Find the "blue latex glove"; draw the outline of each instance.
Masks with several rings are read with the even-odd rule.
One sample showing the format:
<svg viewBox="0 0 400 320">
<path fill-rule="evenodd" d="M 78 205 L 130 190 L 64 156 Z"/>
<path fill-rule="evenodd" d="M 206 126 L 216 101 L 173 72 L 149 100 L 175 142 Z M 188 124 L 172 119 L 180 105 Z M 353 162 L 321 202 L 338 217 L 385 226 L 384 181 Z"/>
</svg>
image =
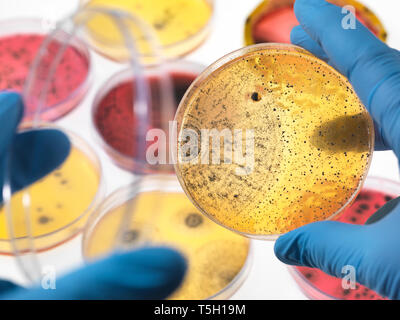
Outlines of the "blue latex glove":
<svg viewBox="0 0 400 320">
<path fill-rule="evenodd" d="M 0 299 L 41 299 L 73 300 L 80 299 L 165 299 L 181 284 L 186 268 L 186 263 L 183 257 L 175 251 L 165 248 L 141 249 L 127 253 L 118 253 L 108 258 L 89 265 L 70 274 L 56 281 L 56 289 L 45 289 L 38 287 L 31 289 L 14 288 L 9 282 L 4 284 L 3 296 L 0 293 Z"/>
<path fill-rule="evenodd" d="M 348 78 L 375 121 L 378 128 L 379 148 L 391 147 L 399 158 L 400 152 L 400 52 L 390 48 L 370 33 L 361 23 L 357 23 L 356 29 L 343 30 L 341 22 L 344 16 L 339 8 L 322 0 L 297 0 L 294 9 L 301 26 L 294 28 L 291 35 L 292 42 L 303 47 L 328 62 Z M 391 299 L 400 299 L 400 208 L 396 201 L 382 208 L 370 221 L 375 223 L 363 226 L 352 225 L 332 221 L 320 222 L 307 225 L 280 237 L 275 245 L 275 252 L 278 258 L 285 263 L 319 268 L 331 275 L 342 277 L 342 267 L 350 265 L 356 268 L 356 281 Z"/>
<path fill-rule="evenodd" d="M 0 299 L 163 299 L 169 296 L 180 284 L 183 278 L 186 267 L 184 258 L 174 250 L 163 248 L 151 248 L 123 254 L 117 254 L 107 259 L 97 262 L 57 280 L 55 290 L 38 287 L 31 289 L 25 289 L 7 281 L 0 281 Z M 0 187 L 2 187 L 6 160 L 8 153 L 12 154 L 11 164 L 12 170 L 11 177 L 11 184 L 13 192 L 20 190 L 45 176 L 63 163 L 70 151 L 70 143 L 68 138 L 61 132 L 57 130 L 43 130 L 17 134 L 14 134 L 23 114 L 23 106 L 20 96 L 14 93 L 2 93 L 0 95 Z M 0 194 L 0 205 L 3 200 Z"/>
</svg>

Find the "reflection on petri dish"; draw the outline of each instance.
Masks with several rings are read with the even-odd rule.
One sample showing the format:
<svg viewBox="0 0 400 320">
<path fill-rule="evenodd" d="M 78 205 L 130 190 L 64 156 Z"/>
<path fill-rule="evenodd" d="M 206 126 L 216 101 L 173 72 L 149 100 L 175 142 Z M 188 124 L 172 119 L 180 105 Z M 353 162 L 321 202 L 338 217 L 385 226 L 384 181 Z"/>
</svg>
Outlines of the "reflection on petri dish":
<svg viewBox="0 0 400 320">
<path fill-rule="evenodd" d="M 357 283 L 356 289 L 343 289 L 342 284 L 342 279 L 331 276 L 318 269 L 303 267 L 290 267 L 291 273 L 303 292 L 311 299 L 324 300 L 336 299 L 351 300 L 379 300 L 383 298 L 373 291 Z M 351 207 L 347 209 L 338 217 L 335 220 L 346 223 L 363 225 L 371 216 L 388 201 L 392 200 L 400 195 L 400 187 L 399 183 L 388 180 L 377 178 L 372 178 L 368 177 L 364 187 Z"/>
<path fill-rule="evenodd" d="M 346 79 L 332 68 L 303 49 L 289 45 L 262 44 L 243 48 L 224 57 L 212 65 L 196 79 L 182 100 L 176 115 L 178 134 L 178 162 L 175 167 L 180 182 L 188 196 L 201 211 L 220 224 L 247 236 L 263 239 L 270 239 L 308 223 L 330 218 L 347 206 L 358 193 L 370 164 L 374 143 L 374 130 L 371 118 Z"/>
<path fill-rule="evenodd" d="M 99 91 L 93 104 L 92 118 L 95 130 L 105 150 L 117 165 L 124 169 L 133 171 L 137 173 L 152 173 L 161 171 L 166 172 L 173 172 L 173 167 L 170 165 L 151 165 L 146 161 L 145 153 L 139 150 L 140 147 L 137 142 L 139 134 L 135 131 L 137 124 L 137 120 L 133 112 L 133 92 L 134 88 L 132 74 L 131 70 L 127 70 L 118 73 L 109 79 Z M 165 124 L 172 120 L 179 103 L 188 88 L 198 75 L 204 68 L 203 66 L 192 62 L 181 61 L 176 63 L 170 63 L 164 66 L 164 70 L 171 80 L 175 104 L 170 115 L 171 119 L 163 119 L 167 116 L 165 102 L 163 98 L 161 74 L 159 68 L 146 68 L 145 75 L 150 91 L 150 96 L 148 100 L 150 106 L 151 118 L 149 127 L 165 129 Z"/>
<path fill-rule="evenodd" d="M 188 268 L 183 284 L 169 299 L 183 299 L 228 298 L 237 290 L 246 277 L 249 267 L 250 241 L 217 225 L 199 213 L 182 191 L 175 176 L 155 176 L 148 179 L 145 187 L 132 198 L 130 194 L 131 188 L 120 189 L 108 198 L 100 208 L 99 216 L 90 220 L 84 235 L 83 254 L 89 260 L 103 256 L 111 251 L 114 243 L 121 220 L 126 210 L 127 203 L 134 201 L 132 217 L 129 227 L 122 236 L 123 242 L 128 246 L 134 246 L 142 238 L 154 245 L 163 245 L 170 246 L 178 250 L 187 258 Z M 159 188 L 153 183 L 159 179 L 164 187 Z"/>
<path fill-rule="evenodd" d="M 25 82 L 33 62 L 46 36 L 47 32 L 42 20 L 26 19 L 10 20 L 0 22 L 0 90 L 11 90 L 22 92 Z M 55 74 L 50 84 L 45 104 L 40 116 L 41 120 L 56 120 L 75 108 L 83 98 L 89 87 L 90 54 L 84 44 L 74 37 L 62 57 L 56 69 Z M 47 53 L 39 65 L 40 75 L 35 80 L 35 85 L 25 112 L 25 120 L 32 120 L 37 107 L 36 102 L 45 84 L 49 71 L 49 66 L 62 46 L 61 38 L 50 42 Z"/>
<path fill-rule="evenodd" d="M 246 45 L 269 42 L 280 43 L 291 43 L 290 38 L 291 29 L 299 24 L 293 10 L 294 0 L 267 0 L 260 3 L 247 19 L 245 25 L 245 41 Z M 374 34 L 383 41 L 387 39 L 387 34 L 381 22 L 373 12 L 362 4 L 357 1 L 351 0 L 331 0 L 328 1 L 341 7 L 348 5 L 353 6 L 356 10 L 357 19 L 367 27 Z"/>
<path fill-rule="evenodd" d="M 80 232 L 87 218 L 102 199 L 101 170 L 100 163 L 95 154 L 85 142 L 78 137 L 55 126 L 42 126 L 42 128 L 54 128 L 63 131 L 71 139 L 72 147 L 69 155 L 61 166 L 40 180 L 26 188 L 13 194 L 11 201 L 11 207 L 13 218 L 13 226 L 15 235 L 18 239 L 18 249 L 23 251 L 29 248 L 23 203 L 24 194 L 29 190 L 30 202 L 30 215 L 35 248 L 39 251 L 50 249 L 72 238 Z M 0 254 L 12 254 L 6 218 L 5 209 L 3 206 L 0 211 Z M 26 127 L 23 131 L 31 130 Z"/>
<path fill-rule="evenodd" d="M 154 31 L 163 50 L 163 54 L 169 58 L 175 58 L 187 54 L 199 46 L 205 39 L 209 32 L 210 26 L 210 22 L 213 12 L 213 1 L 209 0 L 148 0 L 144 1 L 138 0 L 92 0 L 88 1 L 82 1 L 88 7 L 101 7 L 117 9 L 140 18 L 150 26 Z M 100 53 L 114 60 L 126 60 L 129 56 L 127 53 L 123 38 L 120 31 L 116 26 L 111 18 L 104 15 L 99 14 L 91 18 L 87 23 L 87 30 L 94 48 Z M 142 56 L 149 59 L 143 61 L 154 62 L 150 58 L 154 55 L 150 50 L 149 45 L 143 32 L 138 30 L 137 26 L 130 25 L 130 31 L 138 41 L 138 46 Z"/>
</svg>

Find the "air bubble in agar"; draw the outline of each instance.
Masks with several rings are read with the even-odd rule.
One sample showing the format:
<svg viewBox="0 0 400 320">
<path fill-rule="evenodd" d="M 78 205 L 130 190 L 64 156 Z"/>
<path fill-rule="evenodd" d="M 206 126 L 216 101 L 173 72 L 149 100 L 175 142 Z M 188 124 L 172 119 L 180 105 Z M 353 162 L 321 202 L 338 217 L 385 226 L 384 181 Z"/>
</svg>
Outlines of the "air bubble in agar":
<svg viewBox="0 0 400 320">
<path fill-rule="evenodd" d="M 118 9 L 141 18 L 145 22 L 154 30 L 155 34 L 161 45 L 164 55 L 169 58 L 175 58 L 188 53 L 200 45 L 208 35 L 213 8 L 212 2 L 205 0 L 148 0 L 144 1 L 140 0 L 90 0 L 85 7 L 98 7 Z M 87 30 L 94 48 L 102 54 L 114 60 L 126 60 L 129 56 L 127 53 L 123 38 L 120 31 L 109 17 L 99 14 L 88 21 L 87 26 Z M 151 58 L 152 54 L 151 50 L 144 34 L 137 27 L 132 25 L 130 29 L 133 36 L 138 39 L 137 44 L 143 57 Z"/>
<path fill-rule="evenodd" d="M 269 45 L 263 44 L 245 48 L 228 55 L 209 67 L 193 84 L 180 104 L 176 117 L 178 125 L 178 162 L 175 167 L 180 182 L 190 199 L 201 211 L 221 225 L 245 235 L 262 239 L 271 239 L 308 223 L 328 219 L 338 213 L 350 203 L 359 191 L 369 167 L 374 144 L 374 130 L 372 120 L 348 81 L 332 68 L 302 49 L 291 45 Z M 188 129 L 200 134 L 201 144 L 195 158 L 187 159 L 181 153 L 187 145 L 184 135 Z M 205 129 L 219 133 L 226 129 L 231 136 L 231 152 L 225 150 L 223 141 L 213 150 L 213 138 L 200 132 Z M 253 130 L 254 139 L 245 140 L 248 130 Z M 220 155 L 218 164 L 211 162 L 216 153 Z M 254 91 L 261 99 L 255 102 Z M 235 160 L 238 153 L 244 159 Z M 238 135 L 235 130 L 239 130 L 243 135 Z"/>
<path fill-rule="evenodd" d="M 140 234 L 145 233 L 145 239 L 153 245 L 165 245 L 176 249 L 184 255 L 188 263 L 187 273 L 181 286 L 169 299 L 206 299 L 216 295 L 220 298 L 226 298 L 233 294 L 243 280 L 243 273 L 246 269 L 250 246 L 250 241 L 227 230 L 207 219 L 192 205 L 183 192 L 179 190 L 179 185 L 175 177 L 168 177 L 174 184 L 177 191 L 152 191 L 142 192 L 135 196 L 131 222 L 125 236 L 127 244 L 132 246 L 141 238 Z M 84 256 L 88 259 L 98 258 L 108 253 L 112 250 L 119 226 L 128 202 L 115 206 L 110 203 L 103 205 L 108 209 L 97 222 L 89 234 L 86 230 L 84 245 Z M 118 193 L 116 193 L 108 199 L 118 199 Z"/>
</svg>

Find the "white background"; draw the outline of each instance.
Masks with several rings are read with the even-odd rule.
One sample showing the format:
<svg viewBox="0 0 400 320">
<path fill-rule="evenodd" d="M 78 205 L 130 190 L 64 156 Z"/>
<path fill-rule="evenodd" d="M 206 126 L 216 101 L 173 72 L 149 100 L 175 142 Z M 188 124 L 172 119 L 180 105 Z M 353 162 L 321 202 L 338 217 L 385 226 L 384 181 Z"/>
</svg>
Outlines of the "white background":
<svg viewBox="0 0 400 320">
<path fill-rule="evenodd" d="M 256 242 L 254 262 L 249 276 L 241 289 L 235 294 L 234 298 L 243 299 L 305 299 L 288 272 L 286 267 L 275 258 L 273 251 L 274 242 Z M 228 53 L 243 46 L 243 27 L 245 19 L 252 10 L 258 4 L 259 0 L 216 0 L 214 27 L 210 36 L 203 46 L 186 58 L 207 65 Z M 121 68 L 93 54 L 93 61 L 96 66 L 94 72 L 94 80 L 91 90 L 79 107 L 57 123 L 62 126 L 73 131 L 86 139 L 97 152 L 102 162 L 106 182 L 107 194 L 128 183 L 133 179 L 130 175 L 114 166 L 99 146 L 95 144 L 90 119 L 91 103 L 98 88 L 116 70 Z M 78 0 L 0 0 L 0 19 L 5 19 L 17 17 L 33 17 L 53 19 L 60 19 L 71 13 L 78 5 Z M 397 16 L 400 11 L 400 3 L 396 0 L 362 0 L 365 4 L 377 14 L 384 23 L 389 34 L 389 44 L 393 47 L 400 49 L 400 21 Z M 398 173 L 397 160 L 391 152 L 380 152 L 374 154 L 373 162 L 370 175 L 398 180 Z M 50 252 L 46 254 L 46 259 L 57 260 L 64 269 L 77 265 L 81 262 L 80 253 L 80 237 L 63 247 L 62 260 L 59 252 Z M 0 276 L 7 277 L 20 282 L 21 278 L 11 258 L 4 257 L 0 259 Z"/>
</svg>

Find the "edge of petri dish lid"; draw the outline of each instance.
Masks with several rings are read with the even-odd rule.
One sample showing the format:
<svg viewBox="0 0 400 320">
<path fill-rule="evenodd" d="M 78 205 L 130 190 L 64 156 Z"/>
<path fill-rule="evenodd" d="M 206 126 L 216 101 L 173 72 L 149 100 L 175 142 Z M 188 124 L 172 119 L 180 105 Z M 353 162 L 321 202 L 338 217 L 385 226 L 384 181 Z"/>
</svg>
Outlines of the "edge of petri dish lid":
<svg viewBox="0 0 400 320">
<path fill-rule="evenodd" d="M 134 78 L 131 69 L 125 69 L 114 74 L 105 81 L 98 90 L 92 103 L 91 110 L 91 125 L 95 140 L 101 145 L 103 149 L 115 164 L 122 169 L 138 173 L 159 173 L 174 174 L 174 170 L 171 164 L 164 165 L 154 164 L 156 165 L 151 165 L 144 161 L 138 160 L 134 157 L 131 157 L 122 153 L 109 144 L 103 137 L 96 124 L 95 115 L 99 105 L 103 98 L 114 88 L 123 82 Z M 202 64 L 186 60 L 181 60 L 165 63 L 160 70 L 159 66 L 147 67 L 144 70 L 145 79 L 147 80 L 149 76 L 160 74 L 163 70 L 166 74 L 175 72 L 173 71 L 187 72 L 194 75 L 199 76 L 206 67 Z M 160 171 L 156 169 L 160 167 Z M 174 120 L 173 118 L 168 121 Z M 165 165 L 165 171 L 163 168 Z"/>
<path fill-rule="evenodd" d="M 156 191 L 165 192 L 184 193 L 175 175 L 150 175 L 140 179 L 139 183 L 134 182 L 118 189 L 112 193 L 100 204 L 87 221 L 84 227 L 83 235 L 82 239 L 81 252 L 83 259 L 86 263 L 93 261 L 93 258 L 89 258 L 86 251 L 87 245 L 96 226 L 107 213 L 142 193 Z M 207 300 L 214 300 L 227 299 L 234 295 L 243 284 L 247 278 L 253 263 L 254 251 L 254 244 L 252 240 L 248 238 L 249 248 L 245 262 L 239 272 L 231 281 L 227 286 L 206 299 Z M 137 246 L 146 245 L 143 241 Z"/>
<path fill-rule="evenodd" d="M 282 0 L 278 1 L 274 0 L 264 0 L 253 10 L 247 18 L 245 22 L 244 29 L 244 41 L 245 45 L 251 45 L 256 43 L 253 37 L 253 28 L 256 23 L 267 13 L 271 12 L 275 9 L 280 8 L 287 6 L 294 5 L 295 0 Z M 344 5 L 350 5 L 356 8 L 360 12 L 376 30 L 378 34 L 378 38 L 384 42 L 387 40 L 388 34 L 383 24 L 373 11 L 363 4 L 356 0 L 332 0 L 328 2 Z"/>
<path fill-rule="evenodd" d="M 47 106 L 40 112 L 40 118 L 44 121 L 53 121 L 59 119 L 75 109 L 78 106 L 85 96 L 89 89 L 92 81 L 92 58 L 89 50 L 84 41 L 75 36 L 71 38 L 69 45 L 75 48 L 88 62 L 88 71 L 85 80 L 66 97 L 66 98 L 55 104 Z M 46 24 L 43 19 L 27 17 L 29 18 L 17 18 L 0 20 L 0 38 L 2 37 L 20 34 L 36 34 L 46 36 L 48 36 L 52 30 L 50 24 Z M 23 122 L 29 122 L 33 119 L 35 112 L 28 114 L 24 114 Z M 73 103 L 59 114 L 55 111 L 69 102 Z"/>
<path fill-rule="evenodd" d="M 32 237 L 33 240 L 44 239 L 72 227 L 86 217 L 89 219 L 90 217 L 95 211 L 104 198 L 105 190 L 105 184 L 103 170 L 100 160 L 95 152 L 86 141 L 74 133 L 59 126 L 49 123 L 41 122 L 37 127 L 33 128 L 31 123 L 25 123 L 19 128 L 19 132 L 24 132 L 32 130 L 51 129 L 56 129 L 66 134 L 71 141 L 71 145 L 74 146 L 82 152 L 88 157 L 97 170 L 99 175 L 99 184 L 95 196 L 90 204 L 78 217 L 66 225 L 58 229 L 36 237 Z M 63 240 L 41 248 L 34 248 L 38 252 L 43 252 L 57 247 L 70 240 L 83 231 L 85 227 L 85 224 L 82 226 Z M 6 245 L 10 245 L 10 239 L 0 239 L 0 243 L 4 243 Z M 29 239 L 28 235 L 23 237 L 16 237 L 15 240 L 19 241 Z M 8 252 L 0 251 L 0 255 L 13 255 L 12 251 Z"/>
<path fill-rule="evenodd" d="M 303 293 L 307 298 L 314 300 L 343 300 L 332 296 L 324 292 L 320 289 L 315 286 L 309 281 L 299 272 L 295 266 L 286 266 L 290 274 L 295 281 L 298 287 Z M 372 176 L 368 176 L 366 180 L 364 185 L 365 189 L 370 189 L 376 191 L 386 192 L 396 194 L 400 197 L 400 182 L 384 178 Z M 311 291 L 311 293 L 307 292 L 307 289 Z M 319 294 L 320 299 L 316 298 Z"/>
<path fill-rule="evenodd" d="M 244 47 L 227 54 L 210 65 L 201 73 L 187 90 L 180 103 L 174 119 L 177 123 L 178 139 L 183 116 L 185 112 L 184 107 L 184 102 L 190 98 L 193 93 L 206 78 L 213 72 L 222 68 L 226 65 L 240 58 L 245 54 L 267 49 L 278 51 L 285 51 L 293 53 L 323 65 L 329 69 L 339 78 L 353 88 L 346 77 L 322 60 L 316 57 L 306 50 L 298 46 L 290 44 L 274 43 L 262 43 Z M 257 240 L 275 240 L 283 234 L 265 235 L 258 235 L 250 234 L 238 231 L 223 225 L 216 219 L 203 210 L 192 198 L 186 187 L 185 183 L 180 174 L 177 160 L 174 166 L 175 171 L 182 188 L 189 199 L 199 211 L 219 225 L 243 236 Z M 372 161 L 375 142 L 375 134 L 373 120 L 369 116 L 370 142 L 370 156 L 365 171 L 353 196 L 336 212 L 323 221 L 330 220 L 343 212 L 355 199 L 358 194 L 361 190 L 366 179 Z M 178 156 L 180 150 L 175 150 Z M 362 102 L 359 103 L 364 106 L 365 110 L 368 112 Z M 353 89 L 355 95 L 355 90 Z"/>
<path fill-rule="evenodd" d="M 191 53 L 197 49 L 205 42 L 209 35 L 211 31 L 215 18 L 215 0 L 205 0 L 211 8 L 211 14 L 207 22 L 198 32 L 183 40 L 178 41 L 167 45 L 160 45 L 164 55 L 162 56 L 168 60 L 175 60 L 183 57 Z M 113 61 L 118 62 L 124 62 L 128 59 L 114 57 L 110 54 L 105 53 L 104 50 L 100 49 L 96 46 L 96 42 L 95 42 L 90 38 L 89 42 L 94 51 L 107 58 Z M 187 43 L 191 41 L 195 41 L 197 37 L 200 37 L 196 45 L 189 50 L 181 50 L 182 52 L 176 55 L 168 54 L 168 50 L 173 51 L 176 47 L 183 46 Z M 139 54 L 144 60 L 144 64 L 149 65 L 155 65 L 159 63 L 153 59 L 156 58 L 152 55 L 144 54 Z M 78 10 L 83 8 L 90 3 L 90 0 L 80 0 Z"/>
</svg>

